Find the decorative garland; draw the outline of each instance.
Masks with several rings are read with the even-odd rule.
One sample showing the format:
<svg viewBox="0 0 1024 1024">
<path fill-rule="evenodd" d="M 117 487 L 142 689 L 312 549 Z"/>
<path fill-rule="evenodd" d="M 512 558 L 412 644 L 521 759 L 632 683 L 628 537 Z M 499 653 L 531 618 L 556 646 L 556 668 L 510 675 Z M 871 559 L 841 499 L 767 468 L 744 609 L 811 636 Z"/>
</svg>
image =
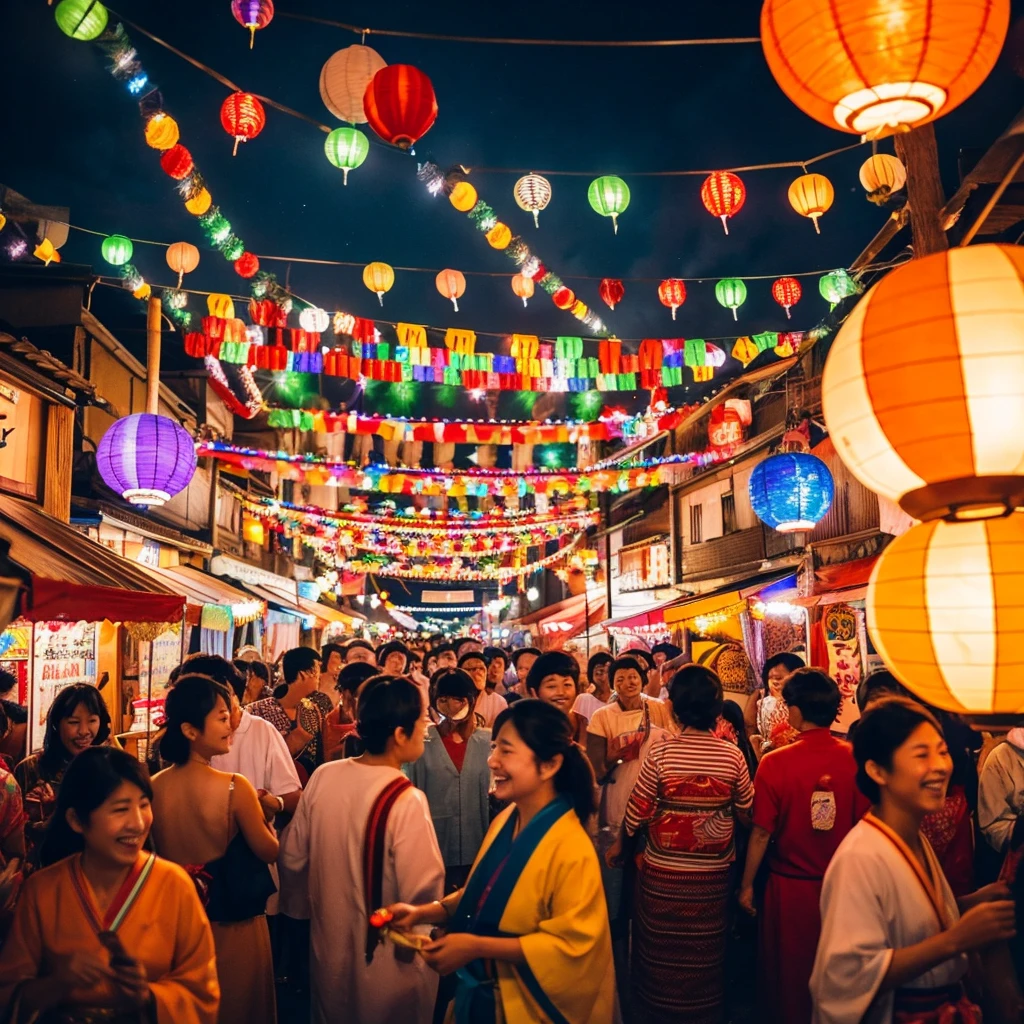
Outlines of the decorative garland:
<svg viewBox="0 0 1024 1024">
<path fill-rule="evenodd" d="M 232 413 L 247 420 L 254 419 L 263 409 L 263 395 L 255 381 L 253 370 L 248 367 L 239 367 L 239 376 L 248 400 L 243 403 L 234 393 L 219 360 L 213 356 L 207 356 L 204 362 L 212 389 L 221 399 Z"/>
</svg>

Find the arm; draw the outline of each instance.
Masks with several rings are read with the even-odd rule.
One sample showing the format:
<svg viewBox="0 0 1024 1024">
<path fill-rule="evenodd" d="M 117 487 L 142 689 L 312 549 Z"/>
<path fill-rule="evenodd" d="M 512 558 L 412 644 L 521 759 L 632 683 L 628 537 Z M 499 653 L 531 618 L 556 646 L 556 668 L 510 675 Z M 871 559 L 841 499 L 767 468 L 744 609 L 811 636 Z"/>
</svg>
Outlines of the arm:
<svg viewBox="0 0 1024 1024">
<path fill-rule="evenodd" d="M 313 738 L 312 734 L 306 731 L 301 726 L 297 726 L 285 737 L 284 737 L 288 751 L 293 758 L 301 753 Z"/>
<path fill-rule="evenodd" d="M 607 740 L 605 736 L 588 731 L 586 735 L 586 753 L 595 771 L 595 778 L 600 779 L 605 775 L 608 770 L 606 759 L 607 753 Z"/>
<path fill-rule="evenodd" d="M 242 775 L 234 774 L 235 787 L 233 805 L 234 819 L 254 854 L 268 864 L 275 862 L 279 852 L 278 839 L 266 822 L 257 794 L 251 783 Z"/>
<path fill-rule="evenodd" d="M 1015 796 L 1018 787 L 1003 759 L 1003 749 L 997 748 L 987 760 L 979 780 L 978 803 L 978 822 L 982 832 L 991 846 L 998 851 L 1004 850 L 1009 842 L 1021 809 L 1015 805 Z"/>
<path fill-rule="evenodd" d="M 627 835 L 634 835 L 644 826 L 652 821 L 658 809 L 659 791 L 659 773 L 656 761 L 652 751 L 644 760 L 627 804 L 624 820 L 624 830 Z"/>
<path fill-rule="evenodd" d="M 738 821 L 748 829 L 752 823 L 752 808 L 754 800 L 754 790 L 745 761 L 736 747 L 737 774 L 733 784 L 733 790 L 734 812 Z"/>
<path fill-rule="evenodd" d="M 314 801 L 319 780 L 319 773 L 315 773 L 307 787 L 302 793 L 292 820 L 282 832 L 278 862 L 280 877 L 280 911 L 295 919 L 308 920 L 311 912 L 308 892 L 309 884 L 308 873 L 310 833 L 310 809 Z"/>
<path fill-rule="evenodd" d="M 267 773 L 265 777 L 266 789 L 275 797 L 280 797 L 284 804 L 283 813 L 294 814 L 302 789 L 298 774 L 284 738 L 277 729 L 267 730 L 270 745 L 267 754 Z"/>
<path fill-rule="evenodd" d="M 748 847 L 746 861 L 738 897 L 741 906 L 750 913 L 754 913 L 753 890 L 754 881 L 764 857 L 771 838 L 771 834 L 759 826 L 754 824 Z"/>
</svg>

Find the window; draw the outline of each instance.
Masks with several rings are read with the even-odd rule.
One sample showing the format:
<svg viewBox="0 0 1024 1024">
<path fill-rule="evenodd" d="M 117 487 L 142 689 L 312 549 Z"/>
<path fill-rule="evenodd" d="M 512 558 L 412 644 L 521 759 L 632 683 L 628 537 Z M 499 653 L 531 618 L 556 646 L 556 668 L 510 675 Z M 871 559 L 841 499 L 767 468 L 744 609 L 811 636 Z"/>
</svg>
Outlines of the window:
<svg viewBox="0 0 1024 1024">
<path fill-rule="evenodd" d="M 737 530 L 736 519 L 736 514 L 734 494 L 730 492 L 721 496 L 721 506 L 723 530 L 723 535 L 727 535 Z"/>
<path fill-rule="evenodd" d="M 703 505 L 690 505 L 690 544 L 697 544 L 702 542 L 702 519 Z"/>
</svg>

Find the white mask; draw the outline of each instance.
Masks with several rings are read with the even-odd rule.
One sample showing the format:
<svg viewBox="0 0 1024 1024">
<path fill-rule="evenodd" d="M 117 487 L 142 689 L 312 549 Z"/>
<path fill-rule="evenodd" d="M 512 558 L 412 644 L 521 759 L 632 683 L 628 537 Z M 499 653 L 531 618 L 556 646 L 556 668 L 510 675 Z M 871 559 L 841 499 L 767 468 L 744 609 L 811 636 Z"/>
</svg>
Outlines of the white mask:
<svg viewBox="0 0 1024 1024">
<path fill-rule="evenodd" d="M 459 722 L 466 720 L 468 717 L 471 709 L 468 702 L 460 711 L 453 715 L 449 716 L 450 721 Z"/>
</svg>

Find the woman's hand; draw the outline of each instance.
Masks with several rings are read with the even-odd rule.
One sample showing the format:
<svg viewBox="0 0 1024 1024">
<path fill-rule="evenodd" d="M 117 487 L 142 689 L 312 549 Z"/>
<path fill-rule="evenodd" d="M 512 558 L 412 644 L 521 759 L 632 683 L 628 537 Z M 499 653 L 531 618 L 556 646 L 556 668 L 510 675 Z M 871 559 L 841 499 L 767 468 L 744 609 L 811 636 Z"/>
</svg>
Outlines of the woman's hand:
<svg viewBox="0 0 1024 1024">
<path fill-rule="evenodd" d="M 949 931 L 950 936 L 954 942 L 957 952 L 967 952 L 982 948 L 1014 937 L 1016 933 L 1015 920 L 1015 902 L 1005 899 L 981 903 L 969 909 Z"/>
<path fill-rule="evenodd" d="M 77 951 L 60 960 L 52 978 L 65 994 L 76 988 L 90 988 L 104 981 L 112 979 L 113 973 L 105 957 L 86 951 Z"/>
<path fill-rule="evenodd" d="M 740 888 L 737 899 L 739 905 L 749 916 L 756 917 L 757 913 L 753 886 L 744 886 Z"/>
<path fill-rule="evenodd" d="M 623 855 L 623 842 L 621 833 L 608 848 L 605 852 L 605 862 L 608 867 L 612 869 L 616 869 L 622 867 L 624 862 Z"/>
<path fill-rule="evenodd" d="M 392 916 L 388 926 L 400 930 L 409 930 L 423 922 L 422 915 L 425 907 L 412 905 L 407 903 L 395 903 L 387 906 L 386 911 Z"/>
<path fill-rule="evenodd" d="M 456 933 L 445 935 L 435 940 L 421 950 L 421 954 L 428 965 L 441 975 L 447 975 L 455 972 L 479 956 L 477 937 L 466 933 Z"/>
<path fill-rule="evenodd" d="M 149 1003 L 151 996 L 146 974 L 139 962 L 131 958 L 122 957 L 113 971 L 113 982 L 117 995 L 118 1006 L 130 1011 L 137 1011 L 142 1009 Z"/>
</svg>

